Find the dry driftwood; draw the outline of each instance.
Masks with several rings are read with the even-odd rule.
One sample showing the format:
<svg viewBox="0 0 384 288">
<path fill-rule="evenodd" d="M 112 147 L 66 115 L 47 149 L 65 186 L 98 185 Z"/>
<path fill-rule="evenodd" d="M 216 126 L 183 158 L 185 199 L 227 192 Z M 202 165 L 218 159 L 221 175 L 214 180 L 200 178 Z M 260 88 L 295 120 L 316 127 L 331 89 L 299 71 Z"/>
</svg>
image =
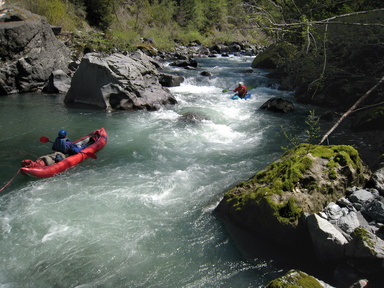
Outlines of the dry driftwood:
<svg viewBox="0 0 384 288">
<path fill-rule="evenodd" d="M 319 143 L 319 145 L 323 143 L 328 136 L 338 127 L 343 120 L 359 106 L 361 102 L 362 102 L 379 86 L 384 80 L 384 75 L 377 83 L 360 98 L 347 112 L 342 115 L 342 116 L 336 123 L 323 137 Z"/>
</svg>

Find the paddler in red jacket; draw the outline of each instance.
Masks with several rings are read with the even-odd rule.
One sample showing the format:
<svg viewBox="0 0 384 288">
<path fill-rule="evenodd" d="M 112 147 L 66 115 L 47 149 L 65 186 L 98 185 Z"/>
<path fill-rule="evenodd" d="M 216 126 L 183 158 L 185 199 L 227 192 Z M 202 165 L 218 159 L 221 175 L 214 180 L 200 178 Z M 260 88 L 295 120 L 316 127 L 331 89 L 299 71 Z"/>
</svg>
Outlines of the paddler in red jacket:
<svg viewBox="0 0 384 288">
<path fill-rule="evenodd" d="M 247 87 L 242 84 L 244 83 L 240 82 L 239 82 L 237 87 L 233 90 L 233 92 L 237 92 L 237 94 L 240 98 L 244 98 L 246 95 L 248 91 Z"/>
</svg>

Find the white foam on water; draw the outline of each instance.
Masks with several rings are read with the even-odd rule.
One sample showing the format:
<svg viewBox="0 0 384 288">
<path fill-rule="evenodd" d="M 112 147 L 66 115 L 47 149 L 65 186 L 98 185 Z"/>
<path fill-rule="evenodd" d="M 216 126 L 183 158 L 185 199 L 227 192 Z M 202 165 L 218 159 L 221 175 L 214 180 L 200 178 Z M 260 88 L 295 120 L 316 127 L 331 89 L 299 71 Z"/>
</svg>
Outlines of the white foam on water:
<svg viewBox="0 0 384 288">
<path fill-rule="evenodd" d="M 220 89 L 216 87 L 212 86 L 198 86 L 195 84 L 182 83 L 181 85 L 176 87 L 172 87 L 170 90 L 175 94 L 180 93 L 188 93 L 190 96 L 195 95 L 203 95 L 201 94 L 207 95 L 205 94 L 219 93 Z"/>
<path fill-rule="evenodd" d="M 247 179 L 282 153 L 280 147 L 283 137 L 279 127 L 282 118 L 258 111 L 261 102 L 280 93 L 268 88 L 254 88 L 251 92 L 257 96 L 245 101 L 230 100 L 231 92 L 221 92 L 240 80 L 252 82 L 253 73 L 243 73 L 253 59 L 246 57 L 219 57 L 215 59 L 202 59 L 196 71 L 165 67 L 186 77 L 181 86 L 169 88 L 179 103 L 153 112 L 136 111 L 132 113 L 120 112 L 107 114 L 103 111 L 67 109 L 63 104 L 55 115 L 47 115 L 43 119 L 26 121 L 14 131 L 39 131 L 7 141 L 0 141 L 1 148 L 14 158 L 6 163 L 16 162 L 15 171 L 19 168 L 18 151 L 33 151 L 37 154 L 51 148 L 38 143 L 39 136 L 56 134 L 57 127 L 67 127 L 73 136 L 105 126 L 109 135 L 108 144 L 97 154 L 98 159 L 89 159 L 59 175 L 46 179 L 29 179 L 21 177 L 0 200 L 1 245 L 0 284 L 16 287 L 136 287 L 258 287 L 266 284 L 264 279 L 274 268 L 263 260 L 245 261 L 223 226 L 212 212 L 227 190 L 234 185 Z M 52 111 L 59 102 L 41 95 L 38 106 Z M 187 121 L 182 117 L 187 113 L 195 113 L 202 117 L 200 121 Z M 29 109 L 15 107 L 14 115 L 35 113 Z M 213 77 L 203 77 L 198 74 L 203 70 L 213 71 Z M 4 115 L 4 119 L 11 119 L 13 115 Z"/>
<path fill-rule="evenodd" d="M 42 243 L 49 241 L 55 239 L 66 236 L 64 235 L 71 232 L 71 228 L 69 226 L 57 224 L 55 225 L 53 225 L 48 229 L 47 234 L 45 234 L 41 240 Z"/>
</svg>

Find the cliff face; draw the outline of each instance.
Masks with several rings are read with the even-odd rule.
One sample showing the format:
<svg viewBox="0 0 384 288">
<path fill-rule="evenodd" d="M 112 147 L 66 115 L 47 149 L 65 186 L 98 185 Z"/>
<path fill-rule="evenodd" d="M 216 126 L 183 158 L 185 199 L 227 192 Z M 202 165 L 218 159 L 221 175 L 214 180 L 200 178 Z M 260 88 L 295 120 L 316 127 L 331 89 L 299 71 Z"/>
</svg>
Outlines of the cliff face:
<svg viewBox="0 0 384 288">
<path fill-rule="evenodd" d="M 59 69 L 67 70 L 67 66 L 70 61 L 70 51 L 65 45 L 56 38 L 45 18 L 17 7 L 12 6 L 7 8 L 5 13 L 0 20 L 0 56 L 1 60 L 0 73 L 0 95 L 28 92 L 42 88 L 50 76 L 52 71 Z"/>
</svg>

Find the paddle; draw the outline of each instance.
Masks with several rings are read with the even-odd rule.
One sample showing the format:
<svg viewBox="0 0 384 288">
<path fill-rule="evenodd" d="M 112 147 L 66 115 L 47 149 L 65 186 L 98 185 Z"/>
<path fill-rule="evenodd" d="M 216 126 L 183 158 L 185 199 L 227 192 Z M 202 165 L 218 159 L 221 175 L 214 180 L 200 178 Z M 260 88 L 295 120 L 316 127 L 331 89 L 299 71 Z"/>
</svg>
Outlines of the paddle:
<svg viewBox="0 0 384 288">
<path fill-rule="evenodd" d="M 40 140 L 40 142 L 44 143 L 48 143 L 49 142 L 53 143 L 54 142 L 50 141 L 48 137 L 42 136 L 41 136 L 39 140 Z"/>
<path fill-rule="evenodd" d="M 97 158 L 96 154 L 95 154 L 91 152 L 85 152 L 81 151 L 78 153 L 82 153 L 86 155 L 91 158 L 96 159 L 97 159 Z M 55 142 L 50 141 L 48 137 L 42 136 L 41 136 L 39 140 L 41 141 L 39 142 L 45 143 L 49 143 L 47 142 L 53 143 Z"/>
<path fill-rule="evenodd" d="M 223 92 L 221 93 L 225 93 L 231 91 L 227 89 L 225 89 L 221 91 Z M 246 88 L 249 90 L 254 89 L 252 88 L 254 87 L 250 86 Z"/>
</svg>

